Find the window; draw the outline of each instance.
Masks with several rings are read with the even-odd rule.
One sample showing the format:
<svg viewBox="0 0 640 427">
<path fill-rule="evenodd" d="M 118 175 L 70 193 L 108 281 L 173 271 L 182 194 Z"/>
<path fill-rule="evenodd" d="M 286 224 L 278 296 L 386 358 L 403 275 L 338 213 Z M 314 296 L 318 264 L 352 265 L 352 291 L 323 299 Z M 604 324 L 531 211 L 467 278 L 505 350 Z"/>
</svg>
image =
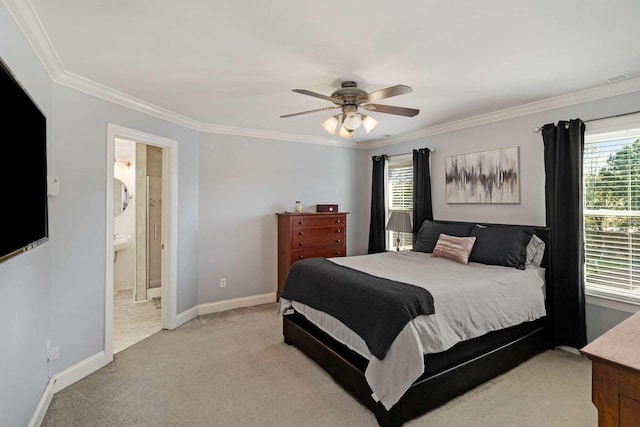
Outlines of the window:
<svg viewBox="0 0 640 427">
<path fill-rule="evenodd" d="M 393 158 L 389 158 L 387 178 L 388 199 L 387 220 L 393 211 L 409 212 L 412 216 L 413 204 L 413 164 L 411 155 L 404 156 L 396 156 Z M 412 233 L 399 233 L 400 241 L 400 249 L 412 249 Z M 387 250 L 395 250 L 396 246 L 396 241 L 398 233 L 389 231 L 387 239 Z"/>
<path fill-rule="evenodd" d="M 640 121 L 630 126 L 626 125 L 626 129 L 599 133 L 591 132 L 586 135 L 583 162 L 585 253 L 585 281 L 586 291 L 590 294 L 640 303 Z"/>
</svg>

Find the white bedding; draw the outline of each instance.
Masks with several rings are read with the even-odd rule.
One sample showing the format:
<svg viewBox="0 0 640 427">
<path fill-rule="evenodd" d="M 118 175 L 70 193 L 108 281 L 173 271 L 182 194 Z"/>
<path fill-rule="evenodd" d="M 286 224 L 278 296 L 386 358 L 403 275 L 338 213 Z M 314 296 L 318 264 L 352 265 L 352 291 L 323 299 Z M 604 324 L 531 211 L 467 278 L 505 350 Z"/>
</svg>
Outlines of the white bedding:
<svg viewBox="0 0 640 427">
<path fill-rule="evenodd" d="M 369 360 L 365 376 L 376 398 L 388 409 L 396 403 L 411 385 L 424 371 L 424 354 L 442 352 L 459 342 L 542 317 L 546 314 L 544 303 L 544 269 L 536 267 L 519 270 L 514 268 L 473 263 L 465 265 L 441 258 L 432 258 L 430 253 L 402 251 L 329 259 L 337 264 L 363 271 L 370 274 L 426 288 L 434 296 L 435 314 L 419 316 L 409 323 L 398 336 L 384 359 L 380 360 L 371 355 L 363 339 L 335 318 L 298 302 L 280 299 L 278 313 L 283 315 L 288 308 L 292 307 L 334 338 Z"/>
</svg>

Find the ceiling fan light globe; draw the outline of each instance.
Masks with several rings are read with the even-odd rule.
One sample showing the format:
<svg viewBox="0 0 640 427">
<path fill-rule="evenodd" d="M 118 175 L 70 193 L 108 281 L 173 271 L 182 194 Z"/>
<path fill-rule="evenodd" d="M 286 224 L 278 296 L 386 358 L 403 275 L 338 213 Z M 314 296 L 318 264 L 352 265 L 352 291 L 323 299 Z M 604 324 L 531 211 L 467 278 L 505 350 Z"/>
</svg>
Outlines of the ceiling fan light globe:
<svg viewBox="0 0 640 427">
<path fill-rule="evenodd" d="M 344 119 L 343 124 L 343 125 L 346 129 L 351 131 L 355 130 L 359 127 L 361 126 L 362 122 L 361 118 L 359 116 L 356 112 L 349 112 Z"/>
<path fill-rule="evenodd" d="M 349 138 L 353 136 L 353 131 L 346 128 L 344 124 L 340 127 L 340 129 L 338 133 L 339 136 L 345 138 Z"/>
<path fill-rule="evenodd" d="M 362 126 L 366 129 L 366 133 L 370 133 L 379 123 L 380 122 L 367 115 L 362 115 Z"/>
<path fill-rule="evenodd" d="M 332 116 L 321 124 L 322 128 L 330 134 L 334 135 L 337 128 L 339 123 L 338 116 Z"/>
</svg>

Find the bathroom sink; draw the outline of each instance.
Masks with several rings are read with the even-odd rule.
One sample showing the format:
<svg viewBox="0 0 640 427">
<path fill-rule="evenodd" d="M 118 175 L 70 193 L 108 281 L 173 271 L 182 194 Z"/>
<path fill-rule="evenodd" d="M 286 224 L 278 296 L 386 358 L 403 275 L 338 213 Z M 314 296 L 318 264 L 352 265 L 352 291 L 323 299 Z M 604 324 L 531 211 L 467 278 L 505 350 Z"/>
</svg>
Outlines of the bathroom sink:
<svg viewBox="0 0 640 427">
<path fill-rule="evenodd" d="M 118 234 L 114 235 L 114 251 L 116 252 L 125 249 L 130 246 L 130 245 L 132 241 L 132 236 L 127 234 Z"/>
</svg>

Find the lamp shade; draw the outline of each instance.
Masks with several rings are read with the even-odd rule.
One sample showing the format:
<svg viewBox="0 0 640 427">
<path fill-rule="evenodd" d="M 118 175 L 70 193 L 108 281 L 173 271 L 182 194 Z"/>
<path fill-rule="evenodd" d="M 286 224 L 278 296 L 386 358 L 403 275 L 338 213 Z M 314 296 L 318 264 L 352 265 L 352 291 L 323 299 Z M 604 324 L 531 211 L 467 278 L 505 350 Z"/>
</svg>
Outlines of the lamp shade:
<svg viewBox="0 0 640 427">
<path fill-rule="evenodd" d="M 331 117 L 321 124 L 324 130 L 331 134 L 334 134 L 337 127 L 339 123 L 338 116 L 336 115 Z"/>
<path fill-rule="evenodd" d="M 362 115 L 362 125 L 365 129 L 367 133 L 371 132 L 379 123 L 380 122 L 367 115 Z"/>
<path fill-rule="evenodd" d="M 352 131 L 357 129 L 362 123 L 362 121 L 360 117 L 357 113 L 357 111 L 351 111 L 346 114 L 346 115 L 343 122 L 343 126 L 348 130 Z"/>
<path fill-rule="evenodd" d="M 344 138 L 348 138 L 353 136 L 353 131 L 350 130 L 345 127 L 345 125 L 342 125 L 338 133 L 339 136 Z"/>
<path fill-rule="evenodd" d="M 386 230 L 390 231 L 403 232 L 412 232 L 411 218 L 409 212 L 403 212 L 393 211 L 390 216 L 388 222 L 386 226 Z"/>
</svg>

